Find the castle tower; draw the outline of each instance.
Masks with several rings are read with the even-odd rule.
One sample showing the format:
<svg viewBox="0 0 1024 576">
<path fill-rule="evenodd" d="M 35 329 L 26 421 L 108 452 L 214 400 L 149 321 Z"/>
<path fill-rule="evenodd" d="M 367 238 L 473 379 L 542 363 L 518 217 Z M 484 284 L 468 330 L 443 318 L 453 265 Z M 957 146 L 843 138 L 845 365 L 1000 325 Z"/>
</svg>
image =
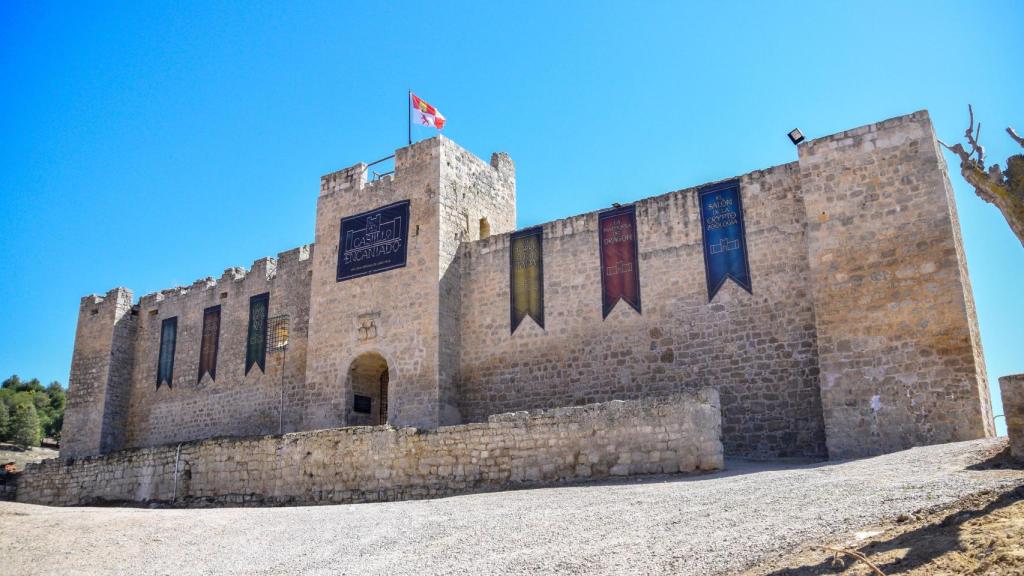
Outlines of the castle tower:
<svg viewBox="0 0 1024 576">
<path fill-rule="evenodd" d="M 515 180 L 513 163 L 506 154 L 494 154 L 489 165 L 441 135 L 395 151 L 395 173 L 369 182 L 365 163 L 323 176 L 318 201 L 310 303 L 309 352 L 306 377 L 305 429 L 388 423 L 400 426 L 433 427 L 461 422 L 457 401 L 460 342 L 460 282 L 457 261 L 459 244 L 492 233 L 507 233 L 515 228 Z"/>
<path fill-rule="evenodd" d="M 73 458 L 102 453 L 121 448 L 124 440 L 124 425 L 134 363 L 134 344 L 137 322 L 132 309 L 132 291 L 122 288 L 110 290 L 104 297 L 90 295 L 81 299 L 69 384 L 65 418 L 63 425 L 60 453 L 62 458 Z"/>
<path fill-rule="evenodd" d="M 856 457 L 896 451 L 914 446 L 974 439 L 994 435 L 993 419 L 975 310 L 952 189 L 928 113 L 919 112 L 807 142 L 799 146 L 799 165 L 806 212 L 810 277 L 816 319 L 821 395 L 829 456 L 835 458 Z"/>
</svg>

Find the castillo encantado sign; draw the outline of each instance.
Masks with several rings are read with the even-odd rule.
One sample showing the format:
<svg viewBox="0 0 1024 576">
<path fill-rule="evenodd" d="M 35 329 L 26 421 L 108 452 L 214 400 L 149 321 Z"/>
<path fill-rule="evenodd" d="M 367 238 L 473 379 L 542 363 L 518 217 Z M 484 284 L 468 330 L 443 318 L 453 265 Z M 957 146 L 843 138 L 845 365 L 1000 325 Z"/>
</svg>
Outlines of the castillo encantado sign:
<svg viewBox="0 0 1024 576">
<path fill-rule="evenodd" d="M 352 279 L 406 266 L 410 201 L 406 200 L 366 212 L 341 219 L 339 249 L 337 272 L 337 281 Z"/>
</svg>

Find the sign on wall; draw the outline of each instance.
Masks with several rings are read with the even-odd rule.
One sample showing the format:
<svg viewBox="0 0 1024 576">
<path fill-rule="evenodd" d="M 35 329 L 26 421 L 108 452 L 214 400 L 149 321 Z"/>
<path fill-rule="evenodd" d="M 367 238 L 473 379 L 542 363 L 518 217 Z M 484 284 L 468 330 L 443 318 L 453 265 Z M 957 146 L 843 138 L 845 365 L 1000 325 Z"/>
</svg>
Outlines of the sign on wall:
<svg viewBox="0 0 1024 576">
<path fill-rule="evenodd" d="M 205 374 L 209 374 L 212 381 L 216 376 L 217 353 L 218 349 L 221 309 L 220 304 L 204 309 L 200 350 L 199 367 L 197 382 L 200 382 Z"/>
<path fill-rule="evenodd" d="M 267 343 L 267 322 L 269 307 L 269 292 L 250 297 L 250 305 L 246 352 L 245 374 L 247 375 L 254 364 L 258 366 L 265 374 L 265 362 Z"/>
<path fill-rule="evenodd" d="M 544 325 L 542 228 L 537 227 L 513 233 L 510 240 L 510 278 L 511 332 L 514 332 L 524 318 L 530 316 L 542 329 Z"/>
<path fill-rule="evenodd" d="M 173 368 L 174 356 L 176 345 L 176 339 L 177 317 L 163 319 L 161 326 L 161 335 L 158 359 L 157 376 L 157 389 L 162 384 L 166 384 L 170 387 L 173 381 Z"/>
<path fill-rule="evenodd" d="M 605 319 L 619 300 L 623 300 L 631 306 L 639 313 L 641 309 L 638 248 L 634 205 L 601 212 L 598 216 L 602 291 L 603 315 Z"/>
<path fill-rule="evenodd" d="M 703 241 L 703 246 L 709 303 L 728 277 L 732 279 L 747 291 L 752 293 L 752 284 L 749 270 L 740 185 L 738 179 L 704 187 L 699 190 L 699 196 Z"/>
<path fill-rule="evenodd" d="M 406 266 L 410 201 L 406 200 L 370 211 L 341 219 L 337 274 L 337 281 L 352 279 Z"/>
</svg>

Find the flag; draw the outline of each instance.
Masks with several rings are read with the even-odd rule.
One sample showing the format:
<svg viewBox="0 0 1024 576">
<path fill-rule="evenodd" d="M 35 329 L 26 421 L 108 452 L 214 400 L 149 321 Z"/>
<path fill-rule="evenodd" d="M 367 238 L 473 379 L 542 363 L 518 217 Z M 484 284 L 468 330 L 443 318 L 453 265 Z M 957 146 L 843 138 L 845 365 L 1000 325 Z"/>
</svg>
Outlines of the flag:
<svg viewBox="0 0 1024 576">
<path fill-rule="evenodd" d="M 410 92 L 411 100 L 411 106 L 412 122 L 418 125 L 437 128 L 439 130 L 443 128 L 445 123 L 445 118 L 437 109 L 424 101 L 414 94 Z"/>
</svg>

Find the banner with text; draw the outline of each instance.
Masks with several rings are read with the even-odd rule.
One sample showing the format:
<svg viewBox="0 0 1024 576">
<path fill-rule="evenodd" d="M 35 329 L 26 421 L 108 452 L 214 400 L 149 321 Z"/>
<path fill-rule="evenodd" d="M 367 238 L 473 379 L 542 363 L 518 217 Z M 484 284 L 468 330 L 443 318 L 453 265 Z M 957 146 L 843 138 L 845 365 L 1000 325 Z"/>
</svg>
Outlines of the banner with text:
<svg viewBox="0 0 1024 576">
<path fill-rule="evenodd" d="M 634 205 L 602 212 L 598 214 L 603 313 L 605 319 L 619 300 L 623 300 L 640 313 L 641 306 L 635 210 Z"/>
<path fill-rule="evenodd" d="M 216 368 L 221 312 L 221 305 L 215 305 L 204 310 L 201 340 L 198 379 L 197 383 L 202 381 L 204 375 L 209 374 L 212 381 L 216 379 Z"/>
<path fill-rule="evenodd" d="M 249 320 L 247 334 L 245 373 L 247 375 L 254 364 L 258 365 L 262 372 L 266 373 L 265 366 L 269 303 L 269 292 L 250 297 Z"/>
<path fill-rule="evenodd" d="M 739 181 L 735 180 L 703 187 L 699 191 L 699 197 L 703 239 L 703 246 L 709 303 L 727 279 L 731 278 L 740 286 L 752 294 L 752 286 L 748 260 L 740 186 Z"/>
<path fill-rule="evenodd" d="M 410 201 L 406 200 L 370 211 L 341 219 L 337 272 L 337 281 L 352 279 L 406 266 L 408 230 L 410 207 Z"/>
<path fill-rule="evenodd" d="M 511 236 L 510 257 L 511 330 L 513 333 L 525 317 L 530 316 L 542 329 L 544 325 L 543 272 L 542 229 L 538 227 L 515 233 Z"/>
</svg>

